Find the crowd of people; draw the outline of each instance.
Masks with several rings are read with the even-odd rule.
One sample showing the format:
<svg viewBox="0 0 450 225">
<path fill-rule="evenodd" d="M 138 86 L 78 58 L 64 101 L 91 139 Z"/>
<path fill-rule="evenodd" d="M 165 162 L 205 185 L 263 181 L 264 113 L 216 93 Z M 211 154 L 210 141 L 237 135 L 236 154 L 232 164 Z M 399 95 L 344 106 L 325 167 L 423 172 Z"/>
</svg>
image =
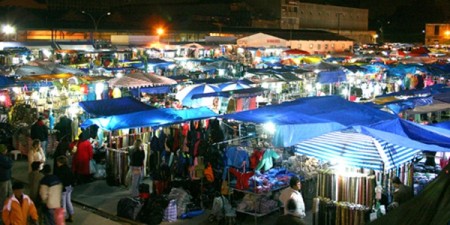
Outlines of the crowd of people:
<svg viewBox="0 0 450 225">
<path fill-rule="evenodd" d="M 42 224 L 49 225 L 64 224 L 64 222 L 73 222 L 74 208 L 72 204 L 71 197 L 72 191 L 75 185 L 89 182 L 91 177 L 89 161 L 93 159 L 93 149 L 90 141 L 88 132 L 83 132 L 73 140 L 71 140 L 72 135 L 58 132 L 58 145 L 53 153 L 49 153 L 45 148 L 48 140 L 42 136 L 48 136 L 49 129 L 43 121 L 45 119 L 41 117 L 30 127 L 31 135 L 34 138 L 27 155 L 28 161 L 28 183 L 13 180 L 11 176 L 12 174 L 13 162 L 6 146 L 2 144 L 0 146 L 0 201 L 4 203 L 2 211 L 2 218 L 0 224 L 9 225 L 26 225 L 30 220 L 34 224 Z M 49 165 L 50 159 L 53 159 L 53 165 Z"/>
</svg>

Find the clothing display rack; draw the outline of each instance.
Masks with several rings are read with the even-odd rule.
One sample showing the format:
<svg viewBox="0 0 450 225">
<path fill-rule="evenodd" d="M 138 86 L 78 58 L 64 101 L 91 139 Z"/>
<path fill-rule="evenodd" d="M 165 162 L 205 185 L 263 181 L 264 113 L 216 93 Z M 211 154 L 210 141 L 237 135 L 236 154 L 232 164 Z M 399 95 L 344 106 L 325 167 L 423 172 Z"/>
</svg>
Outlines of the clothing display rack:
<svg viewBox="0 0 450 225">
<path fill-rule="evenodd" d="M 339 173 L 331 171 L 321 171 L 318 173 L 317 188 L 317 194 L 318 198 L 314 198 L 313 203 L 313 225 L 364 225 L 367 220 L 370 209 L 373 203 L 376 183 L 376 176 L 362 173 Z"/>
<path fill-rule="evenodd" d="M 144 167 L 146 169 L 149 163 L 150 147 L 149 143 L 151 135 L 153 133 L 151 128 L 135 128 L 133 129 L 125 129 L 112 132 L 109 132 L 109 141 L 108 146 L 106 149 L 106 160 L 107 174 L 113 178 L 117 185 L 125 184 L 125 181 L 128 170 L 129 159 L 129 151 L 133 146 L 135 140 L 140 139 L 142 140 L 145 154 Z M 148 171 L 145 169 L 144 172 L 144 176 L 148 175 Z"/>
<path fill-rule="evenodd" d="M 370 212 L 370 208 L 366 206 L 344 202 L 336 202 L 326 198 L 313 198 L 313 224 L 316 225 L 362 225 L 366 224 L 367 219 Z"/>
<path fill-rule="evenodd" d="M 274 193 L 282 190 L 288 186 L 289 179 L 287 170 L 283 168 L 273 168 L 273 162 L 269 163 L 261 159 L 253 169 L 250 157 L 255 148 L 251 147 L 233 146 L 228 146 L 226 153 L 227 160 L 226 169 L 228 173 L 224 174 L 227 178 L 229 189 L 246 195 L 241 199 L 237 205 L 236 212 L 254 216 L 255 225 L 257 224 L 257 219 L 264 216 L 279 210 L 280 207 L 278 199 L 272 199 L 273 193 Z M 266 180 L 266 182 L 262 182 L 261 178 L 265 175 L 263 174 L 278 176 L 274 183 L 272 184 L 273 181 Z M 271 148 L 267 148 L 264 152 L 269 151 L 269 158 L 274 157 L 271 152 L 276 155 L 275 150 Z M 266 164 L 270 165 L 270 169 L 264 168 Z M 280 172 L 271 172 L 273 171 L 282 171 Z M 260 169 L 263 173 L 259 173 Z"/>
<path fill-rule="evenodd" d="M 374 190 L 376 184 L 375 180 L 375 176 L 362 174 L 341 175 L 331 172 L 323 172 L 318 173 L 317 190 L 317 196 L 328 198 L 334 201 L 344 202 L 348 202 L 367 206 L 371 206 L 373 202 Z"/>
</svg>

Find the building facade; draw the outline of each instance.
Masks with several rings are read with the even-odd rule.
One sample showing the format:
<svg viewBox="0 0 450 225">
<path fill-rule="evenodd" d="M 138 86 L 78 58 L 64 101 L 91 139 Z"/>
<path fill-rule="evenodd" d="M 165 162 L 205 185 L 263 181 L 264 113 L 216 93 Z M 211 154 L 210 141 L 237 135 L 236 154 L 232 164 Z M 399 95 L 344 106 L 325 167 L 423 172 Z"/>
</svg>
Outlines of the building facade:
<svg viewBox="0 0 450 225">
<path fill-rule="evenodd" d="M 372 43 L 376 41 L 376 31 L 368 31 L 369 10 L 365 9 L 308 3 L 304 3 L 298 0 L 247 0 L 247 4 L 251 5 L 255 12 L 259 12 L 252 21 L 252 26 L 262 28 L 275 27 L 286 30 L 311 29 L 322 29 L 342 35 L 352 39 L 360 43 Z"/>
<path fill-rule="evenodd" d="M 425 27 L 425 42 L 424 40 L 425 45 L 449 45 L 450 43 L 450 24 L 446 23 L 435 23 L 431 24 L 426 24 Z"/>
</svg>

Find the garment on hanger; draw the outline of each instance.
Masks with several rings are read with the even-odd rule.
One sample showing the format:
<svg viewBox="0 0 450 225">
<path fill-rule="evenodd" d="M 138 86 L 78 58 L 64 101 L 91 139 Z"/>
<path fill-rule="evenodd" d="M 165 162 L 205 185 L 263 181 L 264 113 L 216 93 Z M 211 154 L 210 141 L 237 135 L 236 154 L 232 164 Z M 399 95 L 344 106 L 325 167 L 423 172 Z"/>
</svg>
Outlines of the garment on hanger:
<svg viewBox="0 0 450 225">
<path fill-rule="evenodd" d="M 274 158 L 275 160 L 279 158 L 280 157 L 276 151 L 272 149 L 266 149 L 261 160 L 257 166 L 256 166 L 255 170 L 261 170 L 266 171 L 272 168 L 273 166 L 273 162 Z"/>
<path fill-rule="evenodd" d="M 229 168 L 229 172 L 235 176 L 237 180 L 236 183 L 235 189 L 245 190 L 249 189 L 249 180 L 254 174 L 254 172 L 253 171 L 245 172 L 240 172 L 238 169 L 231 167 Z"/>
<path fill-rule="evenodd" d="M 229 167 L 240 168 L 245 168 L 245 170 L 248 170 L 249 162 L 249 156 L 247 152 L 248 151 L 246 151 L 240 147 L 234 146 L 229 146 L 225 151 L 225 167 L 223 173 L 222 179 L 225 179 L 227 176 L 227 172 Z"/>
<path fill-rule="evenodd" d="M 253 151 L 253 152 L 250 157 L 250 169 L 255 169 L 262 159 L 264 154 L 264 150 L 263 149 L 255 148 Z"/>
</svg>

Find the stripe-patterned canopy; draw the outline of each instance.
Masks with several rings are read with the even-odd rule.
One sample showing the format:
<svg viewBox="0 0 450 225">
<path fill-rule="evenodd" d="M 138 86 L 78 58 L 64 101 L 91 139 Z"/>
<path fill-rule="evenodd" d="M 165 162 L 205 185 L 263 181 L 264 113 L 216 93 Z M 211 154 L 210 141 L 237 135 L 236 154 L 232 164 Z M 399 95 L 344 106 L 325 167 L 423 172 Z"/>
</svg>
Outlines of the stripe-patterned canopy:
<svg viewBox="0 0 450 225">
<path fill-rule="evenodd" d="M 379 171 L 389 170 L 412 160 L 414 157 L 420 150 L 388 143 L 388 142 L 374 138 L 364 134 L 358 133 L 353 129 L 351 130 L 331 132 L 314 138 L 303 141 L 295 145 L 295 152 L 299 154 L 303 154 L 323 160 L 335 162 L 351 167 L 357 167 L 371 169 Z"/>
</svg>

